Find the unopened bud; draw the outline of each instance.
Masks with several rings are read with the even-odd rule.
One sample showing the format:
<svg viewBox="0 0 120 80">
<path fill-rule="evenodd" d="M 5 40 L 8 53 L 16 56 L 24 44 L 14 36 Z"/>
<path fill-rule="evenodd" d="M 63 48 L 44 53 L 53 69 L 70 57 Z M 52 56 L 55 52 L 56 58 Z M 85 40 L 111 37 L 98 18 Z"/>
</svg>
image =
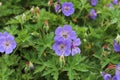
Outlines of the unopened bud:
<svg viewBox="0 0 120 80">
<path fill-rule="evenodd" d="M 26 16 L 23 12 L 22 19 L 24 22 L 26 20 Z"/>
<path fill-rule="evenodd" d="M 53 0 L 49 0 L 48 3 L 49 6 L 52 6 L 53 4 Z"/>
<path fill-rule="evenodd" d="M 31 33 L 32 36 L 37 37 L 39 36 L 39 33 L 35 31 Z"/>
<path fill-rule="evenodd" d="M 64 64 L 65 66 L 65 61 L 63 53 L 60 57 L 60 65 L 62 68 Z"/>
<path fill-rule="evenodd" d="M 27 63 L 26 61 L 26 65 L 25 69 L 27 72 L 30 71 L 34 70 L 34 66 L 32 62 L 28 61 Z"/>
<path fill-rule="evenodd" d="M 30 62 L 29 67 L 31 71 L 34 70 L 34 66 L 33 63 Z"/>
<path fill-rule="evenodd" d="M 76 18 L 71 19 L 74 21 L 72 22 L 78 22 Z"/>
<path fill-rule="evenodd" d="M 45 20 L 44 24 L 44 28 L 46 31 L 46 33 L 49 29 L 49 25 L 48 20 Z"/>
<path fill-rule="evenodd" d="M 87 42 L 87 40 L 85 39 L 82 40 L 85 42 Z"/>
<path fill-rule="evenodd" d="M 30 10 L 30 11 L 33 15 L 35 11 L 34 10 L 34 5 Z"/>
<path fill-rule="evenodd" d="M 2 6 L 2 2 L 0 2 L 0 6 Z"/>
<path fill-rule="evenodd" d="M 38 15 L 40 12 L 40 10 L 38 6 L 36 8 L 36 14 Z"/>
<path fill-rule="evenodd" d="M 120 43 L 120 35 L 118 34 L 116 38 L 116 41 L 119 45 Z"/>
<path fill-rule="evenodd" d="M 48 20 L 45 20 L 45 25 L 48 26 L 49 24 L 48 25 Z"/>
</svg>

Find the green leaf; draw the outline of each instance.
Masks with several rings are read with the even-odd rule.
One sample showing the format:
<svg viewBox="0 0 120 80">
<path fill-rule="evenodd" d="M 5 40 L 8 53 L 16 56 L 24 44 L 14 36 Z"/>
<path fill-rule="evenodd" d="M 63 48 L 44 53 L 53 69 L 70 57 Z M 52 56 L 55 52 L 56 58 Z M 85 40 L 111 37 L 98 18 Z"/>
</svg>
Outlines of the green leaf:
<svg viewBox="0 0 120 80">
<path fill-rule="evenodd" d="M 69 80 L 73 80 L 74 78 L 74 74 L 72 69 L 70 69 L 69 68 L 68 73 Z"/>
<path fill-rule="evenodd" d="M 36 67 L 35 68 L 34 74 L 36 74 L 43 71 L 45 68 L 44 64 L 43 66 L 40 65 Z"/>
<path fill-rule="evenodd" d="M 52 73 L 53 77 L 54 80 L 58 80 L 59 73 L 57 69 Z"/>
</svg>

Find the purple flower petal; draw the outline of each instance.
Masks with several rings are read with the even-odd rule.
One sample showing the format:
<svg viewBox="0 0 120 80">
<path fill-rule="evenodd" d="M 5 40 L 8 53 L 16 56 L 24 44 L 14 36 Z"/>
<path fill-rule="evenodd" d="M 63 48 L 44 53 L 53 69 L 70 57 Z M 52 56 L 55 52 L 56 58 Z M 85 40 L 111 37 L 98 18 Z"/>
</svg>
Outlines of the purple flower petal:
<svg viewBox="0 0 120 80">
<path fill-rule="evenodd" d="M 6 48 L 5 51 L 6 54 L 8 54 L 12 53 L 13 49 L 11 48 Z"/>
<path fill-rule="evenodd" d="M 2 54 L 5 50 L 3 46 L 0 46 L 0 52 L 2 52 Z"/>
<path fill-rule="evenodd" d="M 104 80 L 109 80 L 113 77 L 109 74 L 105 74 L 104 76 Z"/>
<path fill-rule="evenodd" d="M 60 35 L 58 34 L 64 29 L 62 27 L 58 27 L 55 32 L 56 35 Z"/>
<path fill-rule="evenodd" d="M 71 45 L 72 51 L 72 55 L 74 55 L 81 52 L 81 51 L 78 46 L 81 44 L 80 39 L 78 38 L 74 39 L 72 41 L 72 47 Z"/>
<path fill-rule="evenodd" d="M 77 47 L 76 47 L 72 49 L 72 56 L 78 53 L 80 54 L 81 50 Z"/>
<path fill-rule="evenodd" d="M 116 76 L 113 76 L 112 80 L 117 80 Z"/>
<path fill-rule="evenodd" d="M 65 25 L 64 24 L 63 29 L 68 31 L 72 31 L 72 27 L 69 25 Z"/>
</svg>

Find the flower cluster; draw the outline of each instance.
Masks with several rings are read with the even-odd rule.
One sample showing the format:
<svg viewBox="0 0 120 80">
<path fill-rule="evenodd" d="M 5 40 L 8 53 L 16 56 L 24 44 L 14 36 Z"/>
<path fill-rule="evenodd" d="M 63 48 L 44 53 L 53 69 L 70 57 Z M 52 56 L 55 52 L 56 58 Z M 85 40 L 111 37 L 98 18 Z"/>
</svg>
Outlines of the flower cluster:
<svg viewBox="0 0 120 80">
<path fill-rule="evenodd" d="M 114 51 L 116 52 L 120 52 L 120 36 L 119 34 L 116 38 L 115 40 L 114 38 Z"/>
<path fill-rule="evenodd" d="M 0 51 L 1 53 L 6 52 L 4 53 L 8 54 L 12 53 L 13 49 L 17 48 L 16 47 L 16 43 L 13 36 L 7 33 L 8 32 L 1 33 L 0 31 Z"/>
<path fill-rule="evenodd" d="M 120 64 L 118 64 L 117 63 L 116 68 L 115 72 L 116 70 L 115 76 L 112 77 L 111 74 L 110 74 L 103 72 L 102 71 L 102 75 L 104 79 L 105 80 L 120 80 Z"/>
<path fill-rule="evenodd" d="M 62 12 L 65 16 L 69 16 L 73 14 L 75 10 L 74 11 L 73 3 L 71 2 L 64 2 L 63 4 L 62 2 L 62 6 L 61 10 L 62 8 Z M 59 12 L 60 8 L 59 0 L 55 5 L 55 12 Z"/>
<path fill-rule="evenodd" d="M 56 35 L 54 39 L 55 41 L 54 46 L 53 44 L 53 49 L 58 56 L 65 55 L 63 56 L 68 56 L 71 55 L 69 54 L 74 55 L 81 52 L 78 46 L 82 43 L 81 42 L 80 39 L 76 37 L 76 35 L 75 31 L 73 31 L 71 26 L 69 25 L 65 25 L 62 27 L 58 27 L 55 32 L 55 36 Z"/>
</svg>

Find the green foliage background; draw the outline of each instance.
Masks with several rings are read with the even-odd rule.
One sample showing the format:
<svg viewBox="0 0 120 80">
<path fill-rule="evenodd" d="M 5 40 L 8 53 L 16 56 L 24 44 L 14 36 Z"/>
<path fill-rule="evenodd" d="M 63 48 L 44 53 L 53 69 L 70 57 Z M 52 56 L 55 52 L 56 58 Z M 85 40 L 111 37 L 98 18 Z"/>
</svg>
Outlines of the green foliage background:
<svg viewBox="0 0 120 80">
<path fill-rule="evenodd" d="M 0 7 L 0 31 L 2 32 L 7 31 L 11 34 L 15 36 L 15 39 L 17 43 L 17 47 L 13 52 L 12 54 L 8 55 L 0 53 L 0 80 L 104 80 L 101 76 L 100 72 L 105 71 L 114 75 L 115 71 L 114 69 L 111 70 L 107 68 L 109 64 L 118 64 L 120 61 L 120 56 L 118 53 L 114 52 L 113 45 L 113 41 L 116 36 L 120 33 L 120 17 L 119 19 L 120 13 L 120 5 L 114 5 L 113 8 L 108 8 L 109 3 L 110 5 L 111 0 L 99 0 L 97 5 L 96 7 L 92 7 L 87 0 L 60 0 L 61 5 L 64 2 L 68 1 L 69 2 L 73 2 L 75 10 L 75 12 L 72 16 L 68 17 L 65 17 L 61 12 L 56 14 L 54 8 L 54 4 L 57 0 L 53 0 L 53 3 L 50 7 L 48 4 L 48 0 L 1 0 L 2 5 Z M 58 57 L 52 49 L 52 46 L 54 42 L 54 32 L 57 27 L 65 25 L 66 24 L 67 24 L 71 25 L 76 32 L 78 37 L 80 38 L 82 43 L 81 46 L 79 46 L 81 50 L 81 54 L 76 54 L 75 56 L 71 56 L 62 58 L 63 57 Z M 92 8 L 96 9 L 98 15 L 96 19 L 97 20 L 90 20 L 88 16 L 89 12 Z M 25 63 L 29 61 L 34 64 L 34 70 L 29 70 L 29 64 Z M 103 45 L 107 45 L 109 48 L 109 50 L 105 50 L 103 49 Z M 35 13 L 31 13 L 30 9 L 32 8 L 33 6 L 34 12 Z M 40 12 L 36 7 L 38 6 L 40 8 Z"/>
</svg>

